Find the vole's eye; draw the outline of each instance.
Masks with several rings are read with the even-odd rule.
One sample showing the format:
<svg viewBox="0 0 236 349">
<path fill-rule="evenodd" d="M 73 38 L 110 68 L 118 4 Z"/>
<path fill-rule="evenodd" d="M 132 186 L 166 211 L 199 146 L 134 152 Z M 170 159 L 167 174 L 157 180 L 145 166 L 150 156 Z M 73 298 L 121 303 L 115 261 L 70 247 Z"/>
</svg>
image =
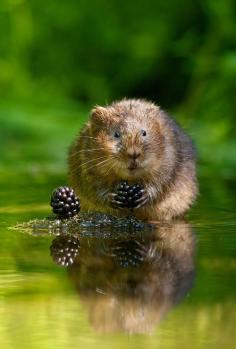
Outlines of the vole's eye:
<svg viewBox="0 0 236 349">
<path fill-rule="evenodd" d="M 145 137 L 147 135 L 146 131 L 142 129 L 141 131 L 141 135 Z"/>
<path fill-rule="evenodd" d="M 121 136 L 120 132 L 119 131 L 115 131 L 113 134 L 114 138 L 120 138 Z"/>
</svg>

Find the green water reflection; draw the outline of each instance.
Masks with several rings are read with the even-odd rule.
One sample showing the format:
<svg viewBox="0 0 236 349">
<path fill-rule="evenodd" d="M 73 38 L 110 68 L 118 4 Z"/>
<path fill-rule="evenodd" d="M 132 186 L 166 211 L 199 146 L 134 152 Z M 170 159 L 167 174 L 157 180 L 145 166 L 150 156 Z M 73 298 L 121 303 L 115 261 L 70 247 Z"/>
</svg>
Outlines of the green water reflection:
<svg viewBox="0 0 236 349">
<path fill-rule="evenodd" d="M 122 241 L 109 239 L 104 243 L 100 239 L 84 238 L 80 241 L 80 255 L 71 267 L 65 268 L 57 265 L 50 254 L 50 248 L 56 236 L 42 235 L 34 236 L 7 229 L 9 226 L 35 218 L 42 218 L 50 214 L 47 204 L 49 191 L 63 178 L 48 176 L 46 180 L 40 179 L 23 182 L 8 189 L 6 185 L 2 187 L 1 202 L 0 289 L 0 348 L 67 348 L 71 346 L 87 348 L 101 347 L 128 348 L 176 348 L 188 348 L 234 348 L 236 337 L 234 329 L 236 317 L 235 295 L 236 283 L 236 237 L 235 191 L 232 183 L 202 179 L 202 192 L 197 205 L 188 217 L 188 222 L 178 222 L 158 229 L 154 234 L 135 237 L 143 254 L 149 251 L 149 256 L 145 263 L 134 267 L 123 268 L 120 264 L 121 258 L 114 258 L 122 248 Z"/>
</svg>

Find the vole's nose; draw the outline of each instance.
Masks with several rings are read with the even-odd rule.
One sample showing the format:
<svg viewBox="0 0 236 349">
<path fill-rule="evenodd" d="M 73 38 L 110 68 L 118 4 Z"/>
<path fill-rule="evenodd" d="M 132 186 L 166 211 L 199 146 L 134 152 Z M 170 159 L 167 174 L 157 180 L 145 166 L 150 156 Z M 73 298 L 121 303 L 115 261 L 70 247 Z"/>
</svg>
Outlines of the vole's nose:
<svg viewBox="0 0 236 349">
<path fill-rule="evenodd" d="M 129 150 L 128 149 L 127 154 L 129 158 L 134 160 L 138 158 L 139 156 L 140 158 L 141 152 L 138 150 Z"/>
</svg>

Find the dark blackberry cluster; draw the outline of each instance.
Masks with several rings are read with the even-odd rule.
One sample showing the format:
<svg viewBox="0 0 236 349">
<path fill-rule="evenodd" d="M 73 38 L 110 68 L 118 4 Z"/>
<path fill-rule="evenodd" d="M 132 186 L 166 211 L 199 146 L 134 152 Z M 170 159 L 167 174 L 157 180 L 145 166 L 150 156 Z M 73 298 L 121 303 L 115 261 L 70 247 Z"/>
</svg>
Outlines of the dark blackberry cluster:
<svg viewBox="0 0 236 349">
<path fill-rule="evenodd" d="M 113 257 L 120 266 L 124 268 L 131 267 L 139 267 L 143 261 L 144 259 L 144 254 L 140 245 L 141 244 L 134 240 L 130 240 L 128 241 L 124 241 L 112 247 L 112 253 Z"/>
<path fill-rule="evenodd" d="M 73 236 L 69 236 L 64 235 L 66 236 L 59 236 L 54 239 L 50 247 L 50 251 L 53 261 L 58 265 L 67 267 L 73 264 L 75 260 L 75 259 L 79 254 L 80 244 L 79 239 Z"/>
<path fill-rule="evenodd" d="M 127 181 L 122 181 L 117 187 L 116 191 L 117 195 L 114 198 L 116 202 L 120 202 L 119 206 L 125 208 L 135 208 L 139 203 L 136 201 L 142 197 L 142 191 L 143 187 L 139 184 L 129 185 Z"/>
<path fill-rule="evenodd" d="M 74 216 L 79 213 L 80 209 L 80 203 L 78 198 L 77 198 L 73 189 L 66 186 L 62 186 L 55 189 L 52 194 L 51 199 L 50 205 L 52 206 L 53 211 L 60 219 L 69 218 L 73 217 Z"/>
</svg>

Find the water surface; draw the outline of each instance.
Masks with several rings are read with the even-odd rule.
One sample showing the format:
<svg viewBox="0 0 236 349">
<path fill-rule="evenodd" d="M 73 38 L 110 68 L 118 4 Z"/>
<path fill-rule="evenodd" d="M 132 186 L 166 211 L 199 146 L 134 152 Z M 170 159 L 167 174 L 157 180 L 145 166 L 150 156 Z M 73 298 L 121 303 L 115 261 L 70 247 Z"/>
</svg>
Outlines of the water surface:
<svg viewBox="0 0 236 349">
<path fill-rule="evenodd" d="M 33 218 L 42 219 L 50 214 L 48 199 L 52 189 L 63 182 L 58 176 L 49 175 L 41 178 L 29 175 L 16 179 L 10 186 L 7 177 L 1 181 L 0 210 L 0 347 L 5 349 L 16 348 L 67 348 L 71 347 L 92 348 L 200 348 L 235 348 L 236 338 L 235 330 L 236 318 L 235 292 L 236 288 L 236 233 L 235 186 L 233 181 L 206 179 L 201 181 L 201 194 L 198 203 L 186 220 L 159 226 L 151 231 L 141 230 L 135 233 L 113 234 L 101 235 L 101 230 L 89 235 L 79 235 L 79 253 L 74 262 L 68 267 L 59 265 L 56 253 L 58 246 L 64 246 L 66 241 L 52 234 L 31 234 L 7 229 L 17 223 L 26 222 Z"/>
</svg>

